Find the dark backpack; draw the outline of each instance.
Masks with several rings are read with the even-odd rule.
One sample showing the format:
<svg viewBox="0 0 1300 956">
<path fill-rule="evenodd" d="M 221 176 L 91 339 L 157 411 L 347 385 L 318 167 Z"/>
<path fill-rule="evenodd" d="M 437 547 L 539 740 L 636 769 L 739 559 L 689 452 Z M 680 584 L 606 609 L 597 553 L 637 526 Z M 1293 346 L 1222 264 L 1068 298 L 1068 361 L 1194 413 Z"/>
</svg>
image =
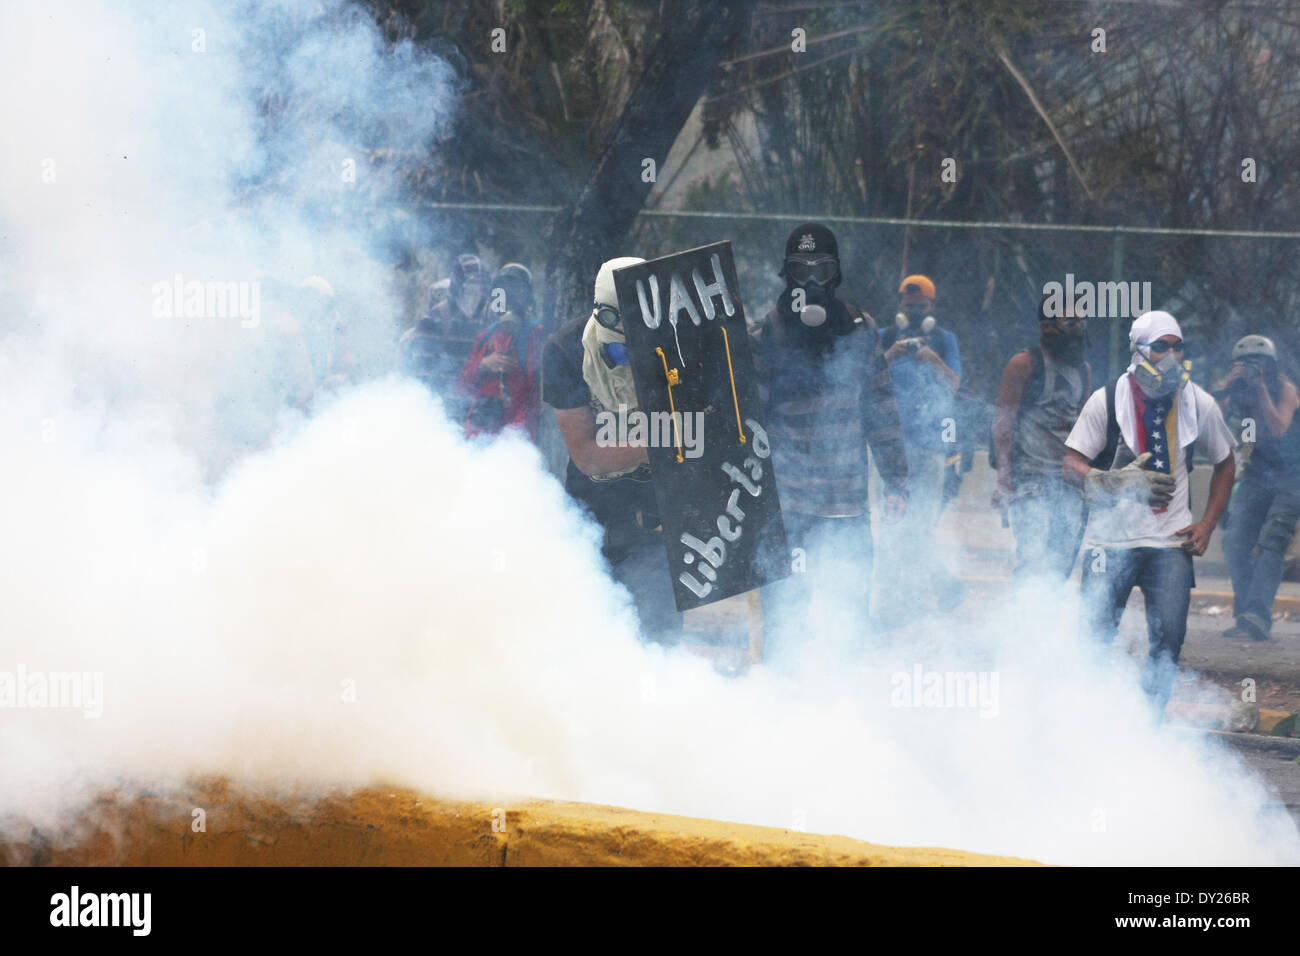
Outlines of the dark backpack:
<svg viewBox="0 0 1300 956">
<path fill-rule="evenodd" d="M 1120 438 L 1120 430 L 1117 419 L 1115 407 L 1115 395 L 1117 379 L 1110 379 L 1105 388 L 1105 398 L 1107 419 L 1106 442 L 1101 452 L 1089 462 L 1090 466 L 1104 470 L 1109 470 L 1117 451 Z"/>
</svg>

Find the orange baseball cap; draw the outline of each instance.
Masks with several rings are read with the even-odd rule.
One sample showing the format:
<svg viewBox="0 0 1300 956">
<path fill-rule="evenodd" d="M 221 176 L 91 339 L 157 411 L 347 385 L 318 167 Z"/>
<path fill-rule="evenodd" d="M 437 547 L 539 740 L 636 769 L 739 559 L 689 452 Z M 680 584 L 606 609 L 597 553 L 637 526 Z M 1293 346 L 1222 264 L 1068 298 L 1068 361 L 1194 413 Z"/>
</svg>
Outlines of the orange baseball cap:
<svg viewBox="0 0 1300 956">
<path fill-rule="evenodd" d="M 906 292 L 919 293 L 930 299 L 935 299 L 935 287 L 933 281 L 925 275 L 915 274 L 906 277 L 902 280 L 898 291 L 900 295 Z M 909 290 L 909 286 L 915 287 Z"/>
</svg>

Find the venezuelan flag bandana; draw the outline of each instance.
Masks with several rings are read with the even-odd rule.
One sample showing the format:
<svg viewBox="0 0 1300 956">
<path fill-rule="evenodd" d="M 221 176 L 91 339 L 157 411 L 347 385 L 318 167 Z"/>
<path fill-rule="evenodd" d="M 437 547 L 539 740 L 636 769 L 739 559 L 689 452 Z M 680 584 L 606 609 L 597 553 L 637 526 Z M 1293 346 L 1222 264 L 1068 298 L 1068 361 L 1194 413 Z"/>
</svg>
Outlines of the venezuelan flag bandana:
<svg viewBox="0 0 1300 956">
<path fill-rule="evenodd" d="M 1178 393 L 1155 400 L 1148 399 L 1136 384 L 1131 389 L 1134 403 L 1139 448 L 1136 452 L 1140 455 L 1148 451 L 1152 452 L 1152 458 L 1147 462 L 1146 469 L 1174 475 L 1178 445 Z M 1166 512 L 1167 508 L 1152 508 L 1155 514 Z"/>
</svg>

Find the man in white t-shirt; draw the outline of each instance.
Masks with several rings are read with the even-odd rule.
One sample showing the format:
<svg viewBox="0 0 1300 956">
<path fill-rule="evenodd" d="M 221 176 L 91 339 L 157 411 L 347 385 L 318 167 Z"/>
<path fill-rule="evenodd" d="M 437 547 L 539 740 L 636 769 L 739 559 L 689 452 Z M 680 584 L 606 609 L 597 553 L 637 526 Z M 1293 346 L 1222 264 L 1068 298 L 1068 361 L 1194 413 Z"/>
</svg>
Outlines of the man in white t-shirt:
<svg viewBox="0 0 1300 956">
<path fill-rule="evenodd" d="M 1067 439 L 1063 473 L 1067 481 L 1081 485 L 1089 511 L 1082 579 L 1082 626 L 1084 633 L 1106 643 L 1112 642 L 1133 586 L 1139 587 L 1145 597 L 1150 657 L 1141 682 L 1159 717 L 1168 701 L 1184 637 L 1194 575 L 1192 557 L 1203 554 L 1231 493 L 1235 473 L 1234 440 L 1213 397 L 1189 380 L 1191 361 L 1184 361 L 1181 329 L 1172 314 L 1147 311 L 1134 322 L 1130 333 L 1132 360 L 1127 371 L 1111 386 L 1092 393 Z M 1188 461 L 1193 447 L 1214 465 L 1209 495 L 1201 520 L 1194 523 L 1189 498 Z"/>
</svg>

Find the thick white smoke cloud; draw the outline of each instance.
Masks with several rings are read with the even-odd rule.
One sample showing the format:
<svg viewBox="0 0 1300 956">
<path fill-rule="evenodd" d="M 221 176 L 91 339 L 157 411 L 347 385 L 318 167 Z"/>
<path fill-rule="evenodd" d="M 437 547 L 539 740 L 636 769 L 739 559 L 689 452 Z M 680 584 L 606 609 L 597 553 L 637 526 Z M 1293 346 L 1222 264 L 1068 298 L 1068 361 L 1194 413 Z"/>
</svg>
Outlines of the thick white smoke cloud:
<svg viewBox="0 0 1300 956">
<path fill-rule="evenodd" d="M 368 310 L 362 334 L 392 346 L 390 277 L 368 252 L 370 225 L 356 216 L 331 219 L 316 202 L 337 180 L 333 148 L 352 149 L 350 112 L 375 116 L 376 134 L 420 142 L 444 123 L 454 95 L 442 66 L 408 51 L 385 52 L 365 17 L 334 6 L 325 21 L 304 19 L 293 4 L 205 7 L 182 2 L 150 15 L 7 7 L 0 17 L 0 63 L 35 82 L 11 83 L 0 113 L 13 142 L 0 194 L 6 287 L 0 350 L 0 540 L 0 670 L 103 671 L 103 717 L 87 720 L 79 710 L 0 710 L 0 818 L 54 827 L 103 786 L 164 788 L 197 773 L 310 790 L 385 782 L 466 798 L 557 797 L 843 834 L 885 843 L 951 846 L 1067 863 L 1300 862 L 1296 829 L 1236 758 L 1148 724 L 1130 670 L 1093 660 L 1074 640 L 1072 608 L 1027 600 L 994 619 L 937 626 L 926 643 L 879 647 L 855 664 L 831 640 L 813 644 L 798 667 L 726 680 L 699 659 L 638 644 L 629 603 L 600 567 L 597 531 L 572 509 L 529 445 L 467 446 L 419 387 L 384 379 L 349 392 L 214 483 L 209 477 L 211 401 L 262 342 L 233 320 L 160 320 L 149 311 L 149 286 L 175 272 L 231 279 L 323 273 Z M 997 710 L 899 707 L 894 674 L 914 668 L 997 673 Z M 256 106 L 256 92 L 286 76 L 304 109 L 268 133 Z M 187 65 L 192 28 L 205 28 L 210 59 Z M 240 187 L 261 177 L 271 184 L 250 200 Z M 56 159 L 57 180 L 41 183 L 42 159 Z"/>
</svg>

